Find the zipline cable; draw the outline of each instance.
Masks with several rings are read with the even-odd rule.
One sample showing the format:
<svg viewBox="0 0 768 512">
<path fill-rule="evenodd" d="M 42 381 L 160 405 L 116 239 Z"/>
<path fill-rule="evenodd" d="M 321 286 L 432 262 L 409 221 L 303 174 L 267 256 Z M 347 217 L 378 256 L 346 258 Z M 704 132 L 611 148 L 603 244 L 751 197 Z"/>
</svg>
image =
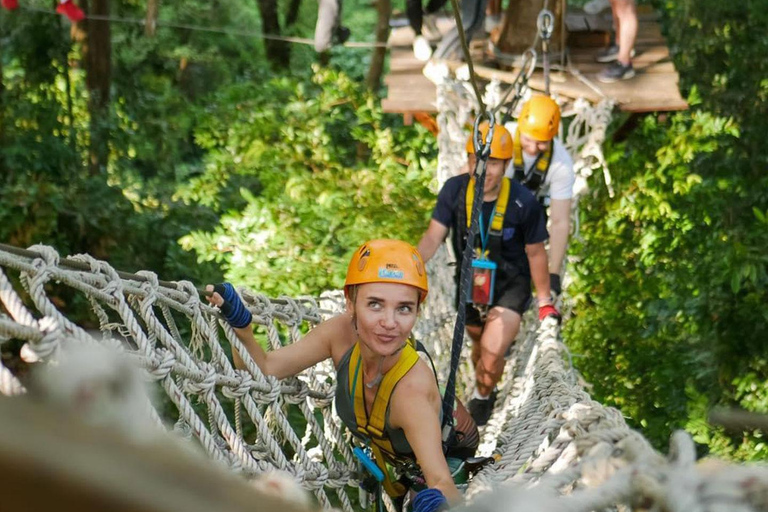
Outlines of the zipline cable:
<svg viewBox="0 0 768 512">
<path fill-rule="evenodd" d="M 313 46 L 314 39 L 266 34 L 252 31 L 195 25 L 157 21 L 153 24 L 157 27 L 186 30 L 264 39 Z M 84 19 L 131 24 L 146 26 L 147 22 L 142 18 L 135 18 L 87 14 Z M 394 48 L 408 45 L 391 45 L 387 43 L 347 41 L 342 46 L 352 48 Z M 20 6 L 19 9 L 31 12 L 35 12 L 61 16 L 53 10 L 26 6 Z"/>
</svg>

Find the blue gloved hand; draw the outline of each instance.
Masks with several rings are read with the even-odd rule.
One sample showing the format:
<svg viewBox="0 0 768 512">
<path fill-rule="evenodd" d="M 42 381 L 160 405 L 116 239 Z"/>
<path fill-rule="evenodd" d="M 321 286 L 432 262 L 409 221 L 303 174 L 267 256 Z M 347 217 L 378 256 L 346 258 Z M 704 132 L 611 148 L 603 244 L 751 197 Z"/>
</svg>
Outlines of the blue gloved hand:
<svg viewBox="0 0 768 512">
<path fill-rule="evenodd" d="M 221 314 L 231 326 L 235 328 L 243 328 L 248 326 L 252 320 L 252 315 L 246 307 L 232 285 L 229 283 L 221 283 L 214 286 L 214 291 L 220 294 L 224 301 L 220 307 Z"/>
<path fill-rule="evenodd" d="M 432 488 L 428 488 L 417 493 L 413 501 L 413 512 L 435 512 L 448 510 L 449 506 L 446 498 L 442 492 L 438 489 Z"/>
</svg>

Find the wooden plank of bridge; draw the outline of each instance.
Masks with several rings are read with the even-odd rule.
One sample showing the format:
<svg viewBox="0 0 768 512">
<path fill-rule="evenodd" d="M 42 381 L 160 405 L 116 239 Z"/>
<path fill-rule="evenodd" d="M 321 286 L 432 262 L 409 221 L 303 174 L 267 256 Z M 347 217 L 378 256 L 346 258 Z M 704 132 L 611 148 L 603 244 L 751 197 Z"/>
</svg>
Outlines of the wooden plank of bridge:
<svg viewBox="0 0 768 512">
<path fill-rule="evenodd" d="M 673 111 L 688 109 L 687 103 L 682 97 L 679 90 L 679 76 L 670 57 L 667 45 L 658 22 L 658 14 L 642 4 L 639 8 L 639 26 L 635 57 L 633 61 L 637 74 L 635 78 L 611 84 L 600 83 L 596 78 L 605 65 L 594 61 L 595 53 L 600 49 L 594 44 L 603 44 L 607 38 L 606 30 L 611 28 L 610 12 L 599 15 L 588 15 L 576 9 L 569 9 L 568 17 L 571 65 L 577 73 L 555 72 L 550 76 L 552 93 L 572 98 L 583 97 L 594 102 L 606 97 L 614 99 L 622 111 L 633 112 Z M 389 43 L 399 45 L 390 52 L 390 71 L 384 80 L 388 88 L 387 97 L 381 102 L 384 112 L 405 113 L 415 113 L 419 112 L 436 113 L 436 90 L 434 84 L 422 74 L 424 63 L 415 59 L 409 46 L 412 42 L 413 32 L 408 26 L 393 29 Z M 478 75 L 488 80 L 495 78 L 509 82 L 516 76 L 518 70 L 500 71 L 476 61 Z M 529 84 L 537 90 L 544 90 L 544 77 L 538 69 Z M 450 24 L 449 20 L 442 20 L 441 30 Z M 579 27 L 592 29 L 590 31 L 578 31 Z M 461 63 L 450 63 L 451 67 L 456 68 Z"/>
<path fill-rule="evenodd" d="M 0 509 L 4 512 L 88 512 L 92 511 L 133 512 L 292 512 L 306 511 L 276 498 L 259 492 L 242 479 L 218 467 L 214 463 L 175 444 L 161 439 L 153 443 L 140 445 L 127 441 L 107 428 L 97 428 L 84 424 L 69 416 L 62 416 L 25 398 L 0 397 Z"/>
</svg>

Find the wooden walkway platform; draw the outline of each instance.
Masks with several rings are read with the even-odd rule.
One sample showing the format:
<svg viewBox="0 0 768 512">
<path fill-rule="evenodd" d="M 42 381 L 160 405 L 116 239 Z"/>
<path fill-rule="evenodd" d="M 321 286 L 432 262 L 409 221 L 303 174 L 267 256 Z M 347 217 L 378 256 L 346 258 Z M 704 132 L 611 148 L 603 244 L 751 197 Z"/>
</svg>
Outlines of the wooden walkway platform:
<svg viewBox="0 0 768 512">
<path fill-rule="evenodd" d="M 658 22 L 658 15 L 646 6 L 638 6 L 639 27 L 633 63 L 638 74 L 632 79 L 604 85 L 595 78 L 605 65 L 594 61 L 595 54 L 606 39 L 611 25 L 610 12 L 590 16 L 576 9 L 569 9 L 566 20 L 569 30 L 569 47 L 571 67 L 579 72 L 557 71 L 551 73 L 551 90 L 555 94 L 575 99 L 581 97 L 597 103 L 605 95 L 617 101 L 621 110 L 631 112 L 676 111 L 688 109 L 686 101 L 681 97 L 678 86 L 679 77 L 669 55 L 669 51 Z M 422 113 L 435 113 L 436 91 L 434 84 L 422 74 L 424 63 L 417 60 L 409 47 L 413 39 L 413 31 L 407 26 L 393 29 L 389 40 L 393 46 L 390 56 L 390 70 L 385 79 L 389 94 L 382 102 L 384 112 L 409 114 Z M 480 77 L 489 80 L 495 77 L 503 81 L 511 81 L 518 70 L 502 71 L 475 60 L 475 70 Z M 528 83 L 535 89 L 544 90 L 543 74 L 539 68 Z M 446 18 L 439 23 L 440 30 L 446 32 L 452 22 Z M 484 41 L 473 41 L 473 48 L 480 49 L 486 45 Z M 452 68 L 462 64 L 451 62 Z"/>
</svg>

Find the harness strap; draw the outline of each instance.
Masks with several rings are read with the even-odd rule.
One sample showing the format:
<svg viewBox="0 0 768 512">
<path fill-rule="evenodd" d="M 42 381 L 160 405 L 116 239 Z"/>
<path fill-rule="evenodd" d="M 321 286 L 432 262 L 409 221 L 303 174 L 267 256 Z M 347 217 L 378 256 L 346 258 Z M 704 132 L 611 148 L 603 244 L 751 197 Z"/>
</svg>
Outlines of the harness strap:
<svg viewBox="0 0 768 512">
<path fill-rule="evenodd" d="M 514 150 L 514 157 L 513 162 L 515 179 L 534 192 L 538 191 L 545 179 L 551 163 L 554 145 L 554 141 L 551 141 L 547 150 L 538 154 L 531 171 L 530 176 L 526 176 L 522 148 L 520 141 L 520 133 L 519 128 L 515 131 Z"/>
<path fill-rule="evenodd" d="M 368 416 L 365 405 L 363 376 L 359 366 L 362 364 L 359 341 L 354 347 L 349 361 L 349 388 L 354 391 L 353 403 L 358 433 L 370 441 L 376 464 L 381 469 L 385 476 L 383 484 L 386 491 L 390 496 L 397 497 L 405 493 L 406 489 L 401 483 L 393 481 L 386 466 L 386 462 L 397 464 L 400 458 L 396 453 L 385 432 L 386 417 L 392 392 L 397 384 L 420 359 L 414 347 L 414 341 L 410 338 L 403 349 L 397 362 L 384 376 L 376 393 L 370 417 Z"/>
<path fill-rule="evenodd" d="M 509 201 L 511 186 L 511 181 L 506 177 L 502 179 L 500 192 L 496 202 L 489 231 L 490 235 L 495 236 L 500 236 L 502 231 L 504 219 Z M 465 201 L 466 225 L 468 230 L 471 221 L 471 212 L 474 199 L 474 191 L 475 179 L 471 178 L 466 188 L 465 197 Z"/>
</svg>

